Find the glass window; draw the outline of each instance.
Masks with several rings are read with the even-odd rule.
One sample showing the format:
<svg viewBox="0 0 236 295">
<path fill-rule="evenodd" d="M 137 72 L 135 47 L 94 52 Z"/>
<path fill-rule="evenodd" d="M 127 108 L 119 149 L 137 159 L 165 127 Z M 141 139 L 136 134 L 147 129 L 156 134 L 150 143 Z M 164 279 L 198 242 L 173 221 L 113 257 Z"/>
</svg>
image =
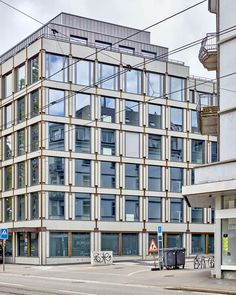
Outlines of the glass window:
<svg viewBox="0 0 236 295">
<path fill-rule="evenodd" d="M 90 127 L 76 126 L 75 131 L 75 151 L 81 153 L 90 153 L 91 151 L 91 131 Z"/>
<path fill-rule="evenodd" d="M 162 147 L 161 149 L 162 143 L 162 136 L 158 135 L 150 134 L 148 136 L 148 155 L 149 159 L 160 160 L 162 158 L 161 155 Z"/>
<path fill-rule="evenodd" d="M 17 123 L 20 123 L 24 121 L 25 119 L 25 99 L 24 97 L 22 98 L 17 100 Z"/>
<path fill-rule="evenodd" d="M 193 169 L 191 169 L 191 184 L 192 186 L 195 182 L 195 170 Z"/>
<path fill-rule="evenodd" d="M 90 256 L 90 233 L 72 233 L 72 256 Z"/>
<path fill-rule="evenodd" d="M 139 102 L 133 101 L 127 101 L 126 99 L 125 104 L 125 123 L 129 125 L 139 126 Z"/>
<path fill-rule="evenodd" d="M 140 156 L 140 133 L 130 132 L 125 132 L 125 156 L 128 157 L 135 157 L 139 158 Z"/>
<path fill-rule="evenodd" d="M 22 130 L 17 131 L 17 156 L 20 156 L 25 154 L 25 129 L 20 129 Z"/>
<path fill-rule="evenodd" d="M 91 99 L 90 95 L 81 93 L 77 93 L 75 96 L 75 108 L 76 106 L 75 112 L 75 116 L 76 118 L 88 120 L 91 119 Z"/>
<path fill-rule="evenodd" d="M 191 103 L 195 103 L 195 95 L 194 90 L 189 90 L 189 102 Z"/>
<path fill-rule="evenodd" d="M 18 247 L 17 252 L 17 256 L 24 257 L 38 257 L 38 233 L 28 232 L 18 232 L 17 235 L 17 243 Z"/>
<path fill-rule="evenodd" d="M 64 124 L 52 123 L 48 123 L 49 129 L 49 149 L 54 150 L 63 151 L 65 148 L 65 140 L 64 136 L 65 130 L 65 126 Z"/>
<path fill-rule="evenodd" d="M 60 219 L 64 219 L 65 205 L 65 194 L 62 192 L 49 192 L 49 219 L 55 219 L 59 220 Z"/>
<path fill-rule="evenodd" d="M 101 233 L 101 251 L 113 251 L 113 255 L 115 256 L 119 255 L 119 234 L 115 233 Z"/>
<path fill-rule="evenodd" d="M 81 85 L 87 85 L 85 86 L 93 85 L 94 81 L 94 63 L 89 61 L 83 60 L 74 59 L 73 62 L 73 83 Z"/>
<path fill-rule="evenodd" d="M 158 74 L 154 73 L 146 73 L 146 79 L 147 95 L 152 97 L 156 97 L 163 98 L 163 75 Z"/>
<path fill-rule="evenodd" d="M 205 146 L 204 148 L 205 142 L 202 140 L 193 140 L 193 139 L 191 140 L 192 144 L 192 163 L 203 164 L 205 163 Z"/>
<path fill-rule="evenodd" d="M 64 181 L 65 165 L 65 160 L 64 158 L 56 157 L 48 157 L 48 174 L 49 172 L 48 179 L 48 184 L 55 185 L 64 185 Z"/>
<path fill-rule="evenodd" d="M 58 232 L 50 232 L 50 257 L 64 257 L 68 256 L 68 233 Z"/>
<path fill-rule="evenodd" d="M 12 105 L 10 104 L 6 106 L 5 107 L 5 116 L 4 125 L 6 129 L 11 127 L 13 125 L 12 114 Z"/>
<path fill-rule="evenodd" d="M 129 233 L 125 234 L 122 234 L 122 255 L 138 255 L 139 253 L 139 243 L 138 234 L 136 233 Z"/>
<path fill-rule="evenodd" d="M 205 244 L 206 246 L 205 238 L 205 234 L 192 234 L 192 254 L 206 253 L 206 249 Z"/>
<path fill-rule="evenodd" d="M 116 186 L 116 167 L 115 162 L 103 162 L 102 160 L 101 165 L 101 187 L 106 188 L 115 188 Z"/>
<path fill-rule="evenodd" d="M 68 58 L 65 56 L 58 55 L 54 54 L 46 53 L 46 79 L 48 80 L 52 80 L 62 82 L 68 82 Z"/>
<path fill-rule="evenodd" d="M 170 198 L 170 222 L 174 222 L 178 223 L 183 222 L 183 200 L 179 198 Z"/>
<path fill-rule="evenodd" d="M 149 164 L 148 169 L 148 190 L 155 191 L 161 191 L 162 189 L 162 168 L 158 166 L 150 166 Z"/>
<path fill-rule="evenodd" d="M 182 191 L 183 179 L 183 168 L 179 168 L 171 167 L 170 170 L 170 191 L 173 192 L 180 192 Z"/>
<path fill-rule="evenodd" d="M 116 66 L 105 64 L 103 64 L 99 63 L 98 72 L 98 85 L 100 88 L 112 90 L 117 90 L 118 88 L 118 74 L 117 76 L 118 70 L 119 68 Z"/>
<path fill-rule="evenodd" d="M 4 159 L 7 160 L 12 158 L 12 135 L 7 135 L 9 136 L 5 136 L 4 140 L 5 146 L 5 155 Z"/>
<path fill-rule="evenodd" d="M 5 191 L 8 191 L 12 189 L 12 166 L 10 165 L 8 166 L 6 166 L 5 169 Z"/>
<path fill-rule="evenodd" d="M 21 195 L 17 196 L 17 219 L 18 221 L 22 221 L 25 220 L 25 197 L 24 195 Z"/>
<path fill-rule="evenodd" d="M 162 128 L 162 113 L 161 106 L 152 104 L 148 104 L 148 119 L 149 121 L 148 126 L 151 128 Z"/>
<path fill-rule="evenodd" d="M 134 189 L 138 190 L 139 188 L 139 165 L 137 164 L 125 164 L 125 188 L 128 189 Z"/>
<path fill-rule="evenodd" d="M 229 219 L 223 219 L 221 220 L 222 224 L 222 241 L 222 265 L 236 265 L 236 246 L 235 248 L 236 242 L 236 227 L 235 220 L 236 219 L 233 218 Z"/>
<path fill-rule="evenodd" d="M 115 195 L 101 195 L 101 220 L 115 221 L 116 213 L 116 199 Z"/>
<path fill-rule="evenodd" d="M 236 196 L 234 195 L 230 195 L 226 196 L 223 196 L 222 201 L 222 209 L 232 209 L 236 208 Z"/>
<path fill-rule="evenodd" d="M 215 209 L 213 208 L 211 208 L 211 223 L 214 224 L 215 222 Z"/>
<path fill-rule="evenodd" d="M 12 233 L 8 233 L 8 239 L 6 240 L 5 249 L 5 256 L 10 257 L 8 256 L 12 256 Z"/>
<path fill-rule="evenodd" d="M 39 79 L 39 57 L 37 56 L 34 57 L 29 60 L 29 83 L 32 84 L 38 81 Z"/>
<path fill-rule="evenodd" d="M 206 93 L 197 91 L 197 103 L 198 101 L 200 105 L 203 106 L 211 106 L 213 102 L 213 94 L 209 93 Z"/>
<path fill-rule="evenodd" d="M 198 122 L 197 111 L 193 111 L 192 109 L 191 114 L 191 132 L 194 133 L 199 133 L 199 126 Z"/>
<path fill-rule="evenodd" d="M 142 49 L 142 54 L 145 58 L 152 59 L 156 58 L 156 53 L 155 52 L 151 52 L 143 50 Z"/>
<path fill-rule="evenodd" d="M 70 42 L 75 43 L 84 44 L 82 45 L 87 45 L 88 41 L 88 40 L 87 38 L 73 35 L 70 35 Z"/>
<path fill-rule="evenodd" d="M 38 193 L 36 192 L 30 194 L 30 216 L 31 220 L 35 220 L 39 218 L 39 200 Z"/>
<path fill-rule="evenodd" d="M 17 164 L 17 188 L 24 188 L 25 186 L 25 162 L 21 162 Z"/>
<path fill-rule="evenodd" d="M 170 129 L 174 131 L 183 131 L 183 109 L 177 108 L 175 108 L 171 107 L 170 122 Z"/>
<path fill-rule="evenodd" d="M 4 220 L 5 222 L 9 222 L 12 221 L 12 197 L 7 197 L 3 199 L 4 201 Z"/>
<path fill-rule="evenodd" d="M 25 77 L 26 79 L 25 65 L 23 65 L 17 68 L 16 69 L 16 92 L 21 90 L 26 87 L 26 82 Z"/>
<path fill-rule="evenodd" d="M 116 142 L 115 131 L 110 129 L 101 129 L 101 154 L 106 155 L 115 155 L 116 151 Z"/>
<path fill-rule="evenodd" d="M 86 159 L 81 159 L 83 160 L 75 160 L 75 184 L 76 186 L 89 187 L 91 186 L 91 161 Z"/>
<path fill-rule="evenodd" d="M 211 142 L 211 162 L 217 162 L 218 160 L 217 146 L 217 142 Z"/>
<path fill-rule="evenodd" d="M 173 248 L 177 247 L 178 248 L 182 248 L 183 246 L 183 235 L 181 234 L 169 234 L 168 232 L 167 237 L 167 243 L 166 247 L 169 248 Z"/>
<path fill-rule="evenodd" d="M 214 234 L 209 234 L 208 237 L 208 248 L 207 251 L 208 249 L 208 254 L 214 254 Z"/>
<path fill-rule="evenodd" d="M 128 221 L 139 221 L 139 197 L 133 196 L 128 196 L 126 197 L 125 198 L 125 220 Z"/>
<path fill-rule="evenodd" d="M 162 202 L 161 198 L 157 197 L 149 197 L 148 200 L 148 221 L 151 222 L 161 222 L 162 220 Z"/>
<path fill-rule="evenodd" d="M 182 138 L 172 137 L 171 138 L 171 161 L 183 162 L 183 140 Z"/>
<path fill-rule="evenodd" d="M 123 77 L 124 81 L 124 91 L 136 94 L 140 94 L 141 92 L 141 81 L 142 73 L 141 71 L 135 70 L 125 69 L 125 72 Z"/>
<path fill-rule="evenodd" d="M 35 185 L 39 184 L 39 159 L 37 158 L 33 159 L 30 160 L 31 168 L 31 175 L 30 173 L 31 181 L 31 185 Z"/>
<path fill-rule="evenodd" d="M 106 97 L 102 96 L 104 97 L 101 97 L 101 121 L 111 123 L 115 123 L 116 119 L 115 121 L 116 106 L 116 102 L 115 98 Z"/>
<path fill-rule="evenodd" d="M 39 90 L 37 90 L 30 93 L 30 117 L 32 118 L 38 115 L 39 115 Z"/>
<path fill-rule="evenodd" d="M 185 79 L 181 78 L 173 77 L 169 77 L 169 90 L 170 88 L 169 98 L 173 100 L 181 101 L 185 101 Z"/>
<path fill-rule="evenodd" d="M 37 151 L 39 147 L 39 128 L 38 124 L 33 124 L 35 125 L 31 125 L 31 152 Z"/>
<path fill-rule="evenodd" d="M 203 223 L 204 221 L 204 212 L 203 208 L 191 208 L 191 222 L 194 223 Z"/>
<path fill-rule="evenodd" d="M 90 194 L 76 193 L 75 196 L 75 219 L 78 220 L 91 220 L 91 196 Z"/>
<path fill-rule="evenodd" d="M 12 72 L 9 73 L 3 76 L 3 97 L 5 98 L 11 95 L 12 95 L 12 90 L 13 92 L 12 85 Z"/>
<path fill-rule="evenodd" d="M 110 50 L 112 46 L 112 43 L 110 43 L 102 41 L 95 40 L 95 47 L 98 48 L 102 48 L 100 49 L 104 48 L 108 50 Z"/>
<path fill-rule="evenodd" d="M 119 46 L 119 50 L 121 53 L 134 54 L 135 50 L 134 48 L 124 46 L 120 45 Z"/>
<path fill-rule="evenodd" d="M 28 241 L 27 234 L 26 232 L 22 233 L 23 232 L 18 232 L 17 235 L 17 243 L 18 247 L 17 252 L 17 256 L 22 257 L 26 257 L 28 253 Z"/>
<path fill-rule="evenodd" d="M 65 116 L 65 91 L 61 90 L 52 89 L 48 89 L 48 104 L 49 102 L 48 110 L 48 114 L 50 115 L 61 116 Z"/>
</svg>

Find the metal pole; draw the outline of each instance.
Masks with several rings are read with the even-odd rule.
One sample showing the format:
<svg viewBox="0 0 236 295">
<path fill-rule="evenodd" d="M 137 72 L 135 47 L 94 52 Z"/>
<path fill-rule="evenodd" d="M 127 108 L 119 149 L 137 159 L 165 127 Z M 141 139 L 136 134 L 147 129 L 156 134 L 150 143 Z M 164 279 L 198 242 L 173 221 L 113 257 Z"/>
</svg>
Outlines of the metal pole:
<svg viewBox="0 0 236 295">
<path fill-rule="evenodd" d="M 2 252 L 3 260 L 3 272 L 5 272 L 5 240 L 3 240 Z"/>
</svg>

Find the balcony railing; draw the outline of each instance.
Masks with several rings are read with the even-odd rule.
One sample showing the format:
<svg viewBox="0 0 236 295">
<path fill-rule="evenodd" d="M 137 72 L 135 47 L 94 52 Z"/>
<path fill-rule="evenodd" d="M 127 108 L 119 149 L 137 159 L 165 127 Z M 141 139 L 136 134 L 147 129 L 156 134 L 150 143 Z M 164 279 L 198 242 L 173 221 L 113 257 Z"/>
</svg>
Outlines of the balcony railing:
<svg viewBox="0 0 236 295">
<path fill-rule="evenodd" d="M 212 70 L 216 70 L 217 68 L 217 46 L 216 33 L 208 33 L 201 43 L 201 47 L 199 53 L 199 59 L 200 61 L 206 69 L 210 71 Z"/>
</svg>

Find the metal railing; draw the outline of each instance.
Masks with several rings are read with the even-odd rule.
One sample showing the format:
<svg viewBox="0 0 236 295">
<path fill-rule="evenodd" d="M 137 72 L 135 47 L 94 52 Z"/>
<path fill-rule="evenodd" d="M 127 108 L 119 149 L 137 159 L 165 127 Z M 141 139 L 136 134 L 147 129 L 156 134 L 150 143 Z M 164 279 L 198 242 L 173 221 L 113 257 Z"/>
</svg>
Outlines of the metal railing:
<svg viewBox="0 0 236 295">
<path fill-rule="evenodd" d="M 199 54 L 199 60 L 202 62 L 206 56 L 210 54 L 211 53 L 216 53 L 217 51 L 217 44 L 216 33 L 208 33 L 204 39 L 202 40 L 200 49 Z"/>
</svg>

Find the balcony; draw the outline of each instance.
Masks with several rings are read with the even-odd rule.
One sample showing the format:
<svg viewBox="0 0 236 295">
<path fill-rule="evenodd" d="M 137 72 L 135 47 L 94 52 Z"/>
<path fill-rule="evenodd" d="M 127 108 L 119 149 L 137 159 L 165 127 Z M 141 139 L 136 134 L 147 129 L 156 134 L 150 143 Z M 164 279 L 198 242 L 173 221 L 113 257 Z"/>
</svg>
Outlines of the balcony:
<svg viewBox="0 0 236 295">
<path fill-rule="evenodd" d="M 199 59 L 200 61 L 206 69 L 210 71 L 217 70 L 217 50 L 216 33 L 208 33 L 201 43 L 201 47 L 199 53 Z"/>
</svg>

